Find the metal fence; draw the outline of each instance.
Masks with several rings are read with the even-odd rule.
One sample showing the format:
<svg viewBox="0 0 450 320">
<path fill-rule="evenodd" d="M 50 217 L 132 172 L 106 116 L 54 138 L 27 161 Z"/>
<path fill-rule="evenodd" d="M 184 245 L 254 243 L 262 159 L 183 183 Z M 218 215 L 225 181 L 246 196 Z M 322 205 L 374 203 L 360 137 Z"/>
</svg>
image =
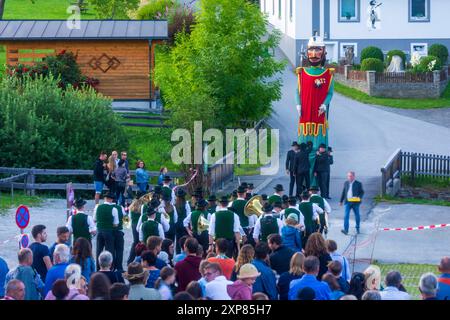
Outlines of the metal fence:
<svg viewBox="0 0 450 320">
<path fill-rule="evenodd" d="M 432 83 L 434 78 L 432 72 L 422 73 L 400 72 L 377 72 L 375 75 L 375 82 L 378 83 Z M 441 80 L 446 80 L 446 76 L 445 79 L 441 75 Z M 445 74 L 445 69 L 440 72 Z"/>
</svg>

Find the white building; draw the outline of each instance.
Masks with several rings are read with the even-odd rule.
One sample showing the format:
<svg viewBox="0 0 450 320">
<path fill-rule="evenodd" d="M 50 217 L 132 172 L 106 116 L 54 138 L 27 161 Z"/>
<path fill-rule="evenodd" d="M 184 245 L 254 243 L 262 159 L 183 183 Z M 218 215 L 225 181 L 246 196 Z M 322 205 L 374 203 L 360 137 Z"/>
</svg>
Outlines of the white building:
<svg viewBox="0 0 450 320">
<path fill-rule="evenodd" d="M 280 46 L 292 64 L 298 65 L 300 61 L 300 53 L 306 48 L 307 40 L 315 32 L 324 37 L 327 47 L 327 56 L 330 62 L 336 62 L 345 55 L 345 48 L 353 45 L 357 61 L 361 51 L 365 47 L 372 45 L 379 47 L 385 52 L 394 49 L 402 50 L 409 55 L 414 51 L 426 53 L 429 46 L 434 43 L 441 43 L 450 48 L 450 0 L 294 0 L 260 0 L 260 9 L 268 16 L 270 24 L 281 31 L 283 35 Z"/>
</svg>

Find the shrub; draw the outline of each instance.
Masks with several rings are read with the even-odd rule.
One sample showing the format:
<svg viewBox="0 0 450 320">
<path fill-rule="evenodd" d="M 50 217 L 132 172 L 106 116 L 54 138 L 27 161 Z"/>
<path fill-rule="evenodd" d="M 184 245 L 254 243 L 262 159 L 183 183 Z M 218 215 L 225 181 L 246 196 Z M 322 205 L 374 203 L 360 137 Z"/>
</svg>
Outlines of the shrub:
<svg viewBox="0 0 450 320">
<path fill-rule="evenodd" d="M 414 67 L 413 70 L 415 72 L 429 72 L 439 70 L 443 69 L 442 68 L 442 64 L 439 58 L 438 57 L 429 55 L 429 56 L 422 57 L 419 64 Z"/>
<path fill-rule="evenodd" d="M 0 141 L 1 149 L 0 166 L 17 167 L 60 168 L 79 168 L 92 169 L 93 162 L 101 150 L 115 148 L 122 150 L 126 150 L 128 146 L 127 137 L 119 122 L 118 116 L 111 111 L 110 100 L 96 93 L 93 89 L 75 90 L 70 86 L 65 91 L 57 86 L 58 82 L 53 76 L 46 77 L 40 76 L 34 79 L 29 76 L 25 76 L 21 79 L 14 77 L 4 77 L 0 82 Z"/>
<path fill-rule="evenodd" d="M 370 58 L 374 58 L 384 61 L 384 56 L 382 51 L 378 47 L 371 46 L 364 48 L 361 52 L 361 64 L 365 59 Z"/>
<path fill-rule="evenodd" d="M 392 50 L 388 52 L 386 58 L 387 58 L 386 65 L 389 66 L 391 62 L 393 56 L 398 56 L 402 58 L 402 64 L 404 68 L 406 65 L 406 55 L 403 51 L 399 50 Z"/>
<path fill-rule="evenodd" d="M 94 88 L 95 90 L 99 83 L 98 79 L 87 77 L 83 75 L 76 61 L 76 58 L 73 53 L 64 50 L 56 55 L 51 55 L 44 58 L 43 61 L 31 66 L 19 64 L 14 66 L 8 66 L 7 75 L 21 79 L 25 76 L 29 76 L 34 79 L 40 76 L 47 77 L 51 74 L 58 78 L 59 78 L 58 86 L 65 90 L 69 85 L 77 89 L 80 89 L 86 86 Z"/>
<path fill-rule="evenodd" d="M 449 53 L 447 48 L 445 45 L 439 44 L 434 44 L 429 47 L 428 54 L 430 56 L 435 56 L 439 58 L 441 63 L 443 64 L 447 64 L 448 60 Z"/>
<path fill-rule="evenodd" d="M 384 70 L 384 66 L 383 62 L 379 59 L 375 58 L 367 58 L 362 61 L 361 68 L 362 71 L 370 71 L 383 72 Z"/>
</svg>

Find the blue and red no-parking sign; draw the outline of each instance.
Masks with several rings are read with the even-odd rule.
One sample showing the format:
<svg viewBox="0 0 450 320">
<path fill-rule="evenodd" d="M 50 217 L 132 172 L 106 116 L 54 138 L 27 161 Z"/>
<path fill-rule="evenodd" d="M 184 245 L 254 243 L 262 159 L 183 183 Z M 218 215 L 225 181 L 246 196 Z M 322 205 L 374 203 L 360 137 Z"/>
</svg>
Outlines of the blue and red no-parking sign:
<svg viewBox="0 0 450 320">
<path fill-rule="evenodd" d="M 18 227 L 23 230 L 24 229 L 28 226 L 30 219 L 30 213 L 28 207 L 22 205 L 17 208 L 16 213 L 15 220 Z"/>
<path fill-rule="evenodd" d="M 22 234 L 21 239 L 20 237 L 19 243 L 20 249 L 29 247 L 30 241 L 28 234 Z"/>
</svg>

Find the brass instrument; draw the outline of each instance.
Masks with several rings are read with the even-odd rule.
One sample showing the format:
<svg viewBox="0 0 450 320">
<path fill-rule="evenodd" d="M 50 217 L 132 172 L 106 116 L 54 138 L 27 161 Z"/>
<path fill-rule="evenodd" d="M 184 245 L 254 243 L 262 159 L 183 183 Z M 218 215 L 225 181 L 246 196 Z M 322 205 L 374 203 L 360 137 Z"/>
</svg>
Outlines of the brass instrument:
<svg viewBox="0 0 450 320">
<path fill-rule="evenodd" d="M 259 217 L 264 213 L 263 208 L 262 202 L 262 198 L 260 195 L 256 195 L 249 199 L 244 208 L 244 214 L 248 217 L 255 215 Z"/>
<path fill-rule="evenodd" d="M 210 224 L 208 220 L 201 214 L 198 220 L 197 225 L 197 234 L 199 235 L 204 231 L 208 230 Z"/>
<path fill-rule="evenodd" d="M 153 192 L 149 192 L 151 193 L 148 193 L 141 197 L 139 200 L 140 200 L 144 203 L 143 204 L 151 203 L 150 202 L 153 198 L 154 197 L 154 193 Z"/>
<path fill-rule="evenodd" d="M 170 225 L 170 219 L 171 221 L 170 216 L 165 210 L 162 212 L 162 213 L 164 217 L 167 221 Z"/>
<path fill-rule="evenodd" d="M 128 214 L 126 215 L 124 215 L 122 219 L 122 223 L 124 228 L 129 229 L 131 228 L 131 220 Z"/>
</svg>

